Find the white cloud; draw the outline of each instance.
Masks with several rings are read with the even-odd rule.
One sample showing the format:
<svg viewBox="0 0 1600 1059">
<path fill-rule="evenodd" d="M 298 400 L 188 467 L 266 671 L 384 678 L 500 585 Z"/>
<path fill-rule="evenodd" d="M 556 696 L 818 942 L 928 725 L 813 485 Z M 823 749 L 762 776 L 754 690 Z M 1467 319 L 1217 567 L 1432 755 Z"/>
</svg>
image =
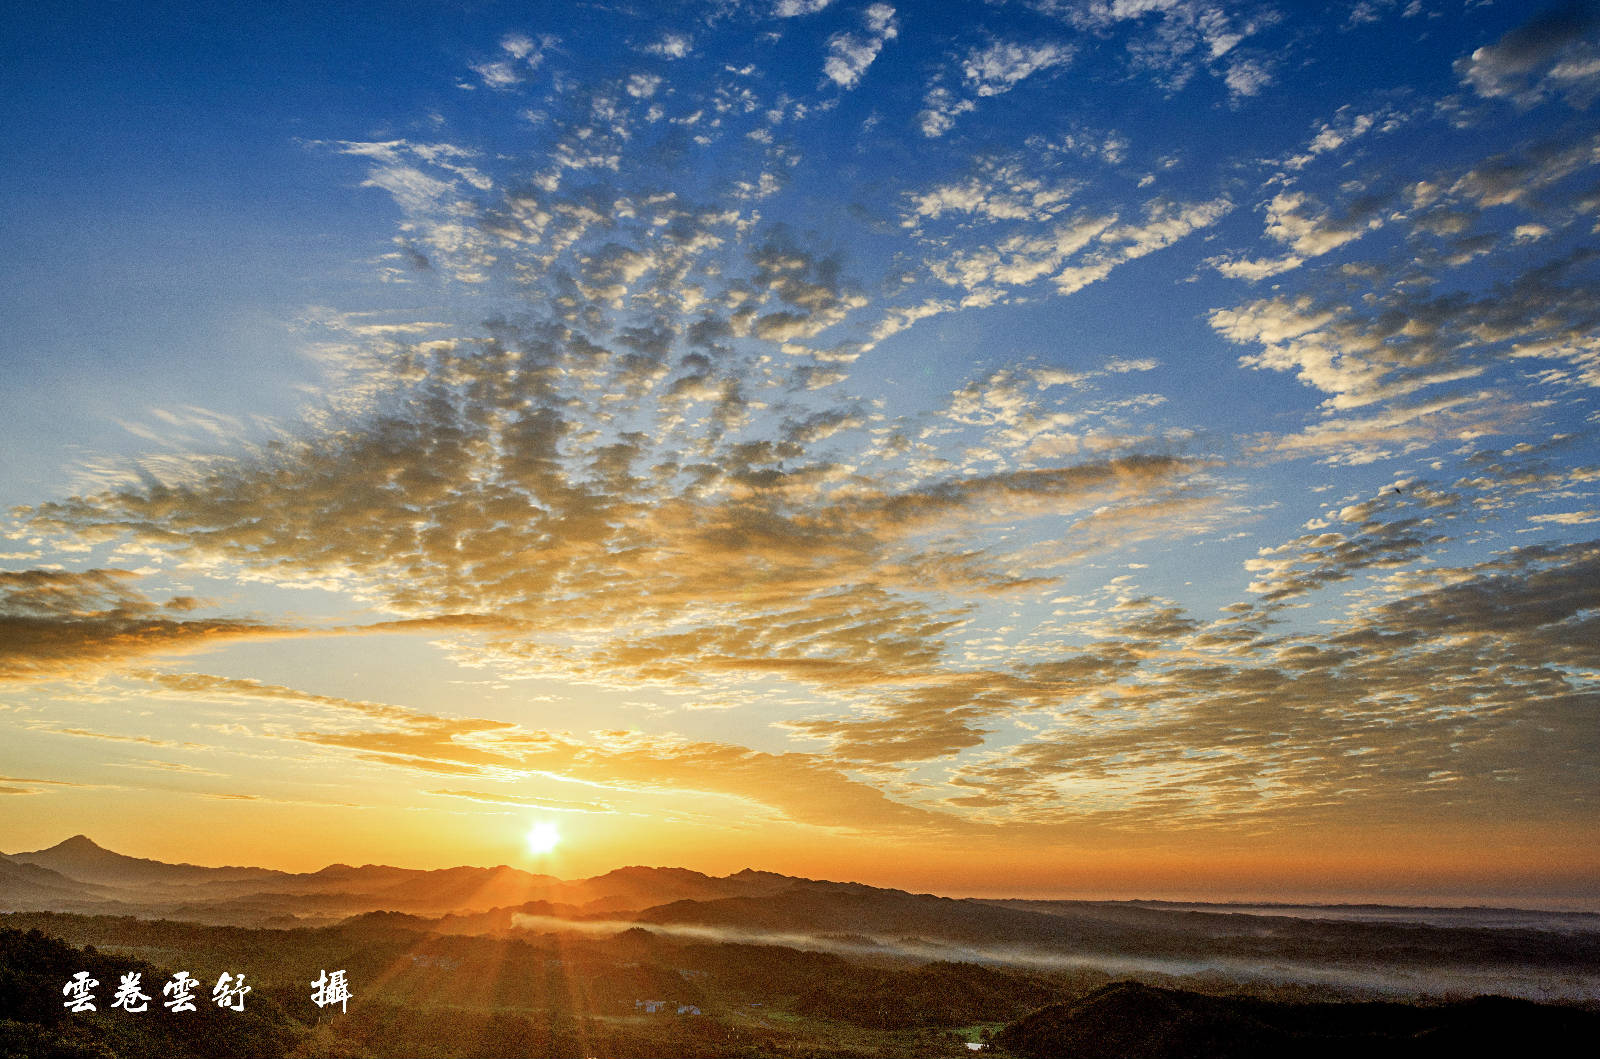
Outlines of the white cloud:
<svg viewBox="0 0 1600 1059">
<path fill-rule="evenodd" d="M 1039 280 L 1059 268 L 1066 259 L 1083 248 L 1115 222 L 1115 216 L 1088 215 L 1077 217 L 1037 234 L 1018 234 L 1010 236 L 990 246 L 951 255 L 930 264 L 932 273 L 944 282 L 974 291 L 989 283 L 1018 286 Z"/>
<path fill-rule="evenodd" d="M 901 222 L 903 227 L 913 227 L 922 219 L 936 219 L 947 213 L 963 213 L 993 221 L 1014 220 L 1044 220 L 1059 212 L 1067 203 L 1070 187 L 1049 185 L 1038 178 L 1027 175 L 1016 165 L 986 165 L 980 173 L 964 180 L 941 184 L 927 191 L 911 194 L 909 216 Z"/>
<path fill-rule="evenodd" d="M 1530 516 L 1529 521 L 1535 523 L 1568 526 L 1584 525 L 1596 523 L 1600 523 L 1600 511 L 1594 510 L 1578 511 L 1536 515 Z"/>
<path fill-rule="evenodd" d="M 1008 91 L 1025 78 L 1039 71 L 1066 64 L 1072 57 L 1072 49 L 1066 45 L 1051 43 L 1032 45 L 996 41 L 985 49 L 972 51 L 963 64 L 963 75 L 979 97 L 998 95 Z"/>
<path fill-rule="evenodd" d="M 1236 47 L 1279 18 L 1269 9 L 1256 9 L 1251 15 L 1229 13 L 1223 5 L 1205 0 L 1032 0 L 1035 7 L 1061 17 L 1080 29 L 1101 33 L 1125 23 L 1132 23 L 1126 50 L 1133 68 L 1153 74 L 1171 90 L 1181 89 L 1197 72 L 1205 70 L 1223 78 L 1235 100 L 1258 93 L 1272 79 L 1264 63 L 1256 59 L 1235 59 L 1220 69 L 1221 60 L 1234 56 Z"/>
<path fill-rule="evenodd" d="M 924 108 L 919 114 L 919 127 L 924 136 L 934 138 L 941 136 L 954 126 L 957 117 L 974 110 L 976 105 L 971 99 L 958 99 L 945 87 L 937 86 L 930 89 L 924 99 Z"/>
<path fill-rule="evenodd" d="M 532 39 L 522 34 L 508 34 L 501 42 L 502 49 L 516 59 L 526 59 L 535 54 L 537 46 Z"/>
<path fill-rule="evenodd" d="M 659 75 L 642 73 L 629 76 L 625 87 L 628 94 L 632 97 L 641 99 L 648 98 L 654 95 L 664 79 Z"/>
<path fill-rule="evenodd" d="M 683 34 L 669 32 L 664 34 L 659 40 L 642 48 L 647 53 L 670 59 L 679 59 L 687 57 L 690 53 L 692 44 L 692 39 Z"/>
<path fill-rule="evenodd" d="M 1208 260 L 1208 264 L 1221 274 L 1230 278 L 1241 279 L 1252 283 L 1290 271 L 1304 263 L 1304 259 L 1295 255 L 1287 255 L 1279 258 L 1244 259 L 1215 258 Z"/>
<path fill-rule="evenodd" d="M 1146 207 L 1146 223 L 1138 225 L 1126 225 L 1110 229 L 1099 236 L 1100 242 L 1107 244 L 1107 248 L 1090 255 L 1080 264 L 1066 268 L 1053 279 L 1060 294 L 1070 294 L 1103 278 L 1118 266 L 1168 246 L 1198 229 L 1208 227 L 1232 210 L 1233 204 L 1226 199 L 1219 198 L 1208 202 L 1185 204 L 1157 201 Z"/>
<path fill-rule="evenodd" d="M 1379 117 L 1385 116 L 1380 112 L 1357 114 L 1348 106 L 1340 107 L 1333 120 L 1323 124 L 1302 153 L 1288 159 L 1284 164 L 1289 170 L 1299 170 L 1310 164 L 1316 157 L 1335 151 L 1352 141 L 1363 136 L 1375 126 Z"/>
<path fill-rule="evenodd" d="M 1055 43 L 1033 45 L 996 41 L 986 47 L 970 49 L 961 65 L 963 82 L 969 92 L 979 98 L 1004 94 L 1032 74 L 1070 62 L 1074 54 L 1071 46 Z M 936 80 L 925 93 L 923 109 L 918 113 L 918 128 L 928 138 L 939 138 L 951 129 L 959 116 L 976 110 L 976 101 L 968 96 L 961 96 Z M 1107 155 L 1125 149 L 1126 144 L 1114 139 L 1104 144 Z"/>
<path fill-rule="evenodd" d="M 491 88 L 506 89 L 522 82 L 530 72 L 538 68 L 543 62 L 546 50 L 558 42 L 553 37 L 543 36 L 536 40 L 522 33 L 511 33 L 502 38 L 500 45 L 503 58 L 472 64 L 470 68 L 479 75 L 485 85 Z"/>
<path fill-rule="evenodd" d="M 829 55 L 824 64 L 824 75 L 843 89 L 853 89 L 860 81 L 866 70 L 877 57 L 886 41 L 895 38 L 898 34 L 894 8 L 887 4 L 878 3 L 870 6 L 863 13 L 867 34 L 838 33 L 829 38 Z"/>
<path fill-rule="evenodd" d="M 867 8 L 863 15 L 865 21 L 870 32 L 892 38 L 897 32 L 895 21 L 895 10 L 892 6 L 885 3 L 875 3 Z"/>
<path fill-rule="evenodd" d="M 1381 222 L 1377 217 L 1363 218 L 1357 223 L 1335 223 L 1330 218 L 1328 212 L 1306 194 L 1298 191 L 1286 191 L 1276 195 L 1267 207 L 1266 235 L 1290 247 L 1298 256 L 1311 257 L 1326 253 L 1359 237 L 1370 228 L 1377 228 Z"/>
<path fill-rule="evenodd" d="M 781 18 L 786 18 L 802 16 L 817 13 L 832 5 L 833 0 L 778 0 L 773 9 L 773 16 Z"/>
<path fill-rule="evenodd" d="M 1256 60 L 1244 60 L 1230 65 L 1223 79 L 1234 99 L 1254 96 L 1272 82 L 1272 75 L 1266 64 Z"/>
<path fill-rule="evenodd" d="M 1360 238 L 1369 231 L 1382 227 L 1385 219 L 1384 207 L 1388 200 L 1385 196 L 1366 196 L 1340 216 L 1336 216 L 1310 195 L 1297 189 L 1286 189 L 1275 194 L 1265 207 L 1266 219 L 1264 235 L 1286 246 L 1290 252 L 1278 257 L 1252 258 L 1222 256 L 1208 259 L 1206 264 L 1225 276 L 1254 282 L 1297 269 L 1308 260 L 1325 254 Z"/>
</svg>

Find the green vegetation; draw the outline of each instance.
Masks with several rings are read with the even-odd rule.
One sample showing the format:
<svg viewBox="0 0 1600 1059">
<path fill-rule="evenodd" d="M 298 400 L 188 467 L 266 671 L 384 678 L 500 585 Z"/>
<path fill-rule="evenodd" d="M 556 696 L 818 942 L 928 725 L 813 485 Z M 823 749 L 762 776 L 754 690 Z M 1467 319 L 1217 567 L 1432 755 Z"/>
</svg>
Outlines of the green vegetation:
<svg viewBox="0 0 1600 1059">
<path fill-rule="evenodd" d="M 1056 999 L 1063 995 L 1042 978 L 958 964 L 872 965 L 827 954 L 771 946 L 672 942 L 638 929 L 603 940 L 556 934 L 522 938 L 438 935 L 394 921 L 361 918 L 338 927 L 282 930 L 220 927 L 119 917 L 31 913 L 1 916 L 3 984 L 14 1002 L 0 1031 L 0 1056 L 138 1057 L 163 1055 L 320 1056 L 850 1056 L 869 1059 L 965 1054 L 964 1037 L 955 1027 L 975 1022 L 970 1011 L 995 1003 L 1010 1013 L 1023 997 Z M 145 994 L 157 994 L 174 969 L 185 969 L 206 984 L 196 1012 L 170 1015 L 158 1003 L 140 1015 L 109 1009 L 119 973 L 142 970 Z M 323 969 L 345 969 L 352 993 L 347 1012 L 317 1009 L 310 1001 L 310 979 Z M 209 1002 L 209 986 L 223 970 L 246 974 L 253 987 L 242 1013 L 220 1010 Z M 96 1013 L 74 1015 L 61 1006 L 61 987 L 80 969 L 99 980 Z M 904 1000 L 895 1019 L 879 1018 L 880 999 L 899 990 Z M 665 1000 L 662 1010 L 645 1015 L 636 1001 Z M 679 1006 L 699 1007 L 701 1014 L 678 1014 Z"/>
<path fill-rule="evenodd" d="M 161 987 L 170 977 L 169 971 L 143 961 L 87 948 L 76 949 L 37 930 L 0 929 L 0 1059 L 37 1059 L 48 1055 L 68 1059 L 186 1059 L 227 1055 L 247 1059 L 271 1059 L 289 1054 L 304 1030 L 270 997 L 251 992 L 242 1012 L 220 1009 L 209 1001 L 210 981 L 197 986 L 195 1011 L 174 1014 L 161 1005 Z M 95 1012 L 72 1013 L 63 1003 L 63 986 L 80 971 L 97 980 Z M 142 991 L 151 997 L 148 1010 L 137 1013 L 111 1009 L 111 999 L 123 974 L 140 973 Z"/>
<path fill-rule="evenodd" d="M 0 1059 L 237 1056 L 247 1057 L 486 1056 L 841 1056 L 859 1059 L 968 1055 L 967 1042 L 989 1044 L 993 1056 L 1202 1055 L 1443 1055 L 1446 1043 L 1514 1036 L 1554 1042 L 1560 1033 L 1595 1033 L 1596 1013 L 1496 999 L 1433 1006 L 1398 1003 L 1317 1003 L 1265 986 L 1245 997 L 1238 983 L 1218 983 L 1217 995 L 1109 980 L 1097 971 L 1030 972 L 962 963 L 843 956 L 765 945 L 677 941 L 639 928 L 608 937 L 567 933 L 508 937 L 438 934 L 406 917 L 361 917 L 332 928 L 252 929 L 117 917 L 30 913 L 0 915 Z M 312 1004 L 310 981 L 323 970 L 345 969 L 351 992 L 347 1012 Z M 161 1007 L 161 986 L 180 968 L 197 979 L 196 1011 L 174 1014 Z M 210 1002 L 211 985 L 223 971 L 245 974 L 252 988 L 240 1013 Z M 98 980 L 95 1012 L 72 1013 L 63 1005 L 62 987 L 80 970 Z M 137 1015 L 110 1008 L 117 982 L 129 972 L 141 974 L 150 1009 Z M 639 1001 L 664 1002 L 649 1013 Z"/>
<path fill-rule="evenodd" d="M 1288 1054 L 1305 1059 L 1340 1059 L 1357 1054 L 1367 1059 L 1451 1059 L 1467 1054 L 1577 1055 L 1600 1034 L 1600 1013 L 1496 997 L 1433 1005 L 1374 1002 L 1284 1003 L 1244 997 L 1220 997 L 1120 981 L 1074 1001 L 1052 1004 L 1006 1026 L 995 1038 L 999 1046 L 1022 1059 L 1118 1059 L 1129 1056 L 1157 1059 L 1203 1056 L 1213 1059 L 1271 1059 Z"/>
<path fill-rule="evenodd" d="M 937 963 L 907 971 L 888 969 L 857 969 L 855 973 L 828 978 L 796 999 L 795 1011 L 881 1029 L 899 1029 L 930 1026 L 953 1027 L 988 1019 L 1010 1020 L 1061 996 L 1060 983 L 1029 974 L 999 971 L 971 964 Z"/>
</svg>

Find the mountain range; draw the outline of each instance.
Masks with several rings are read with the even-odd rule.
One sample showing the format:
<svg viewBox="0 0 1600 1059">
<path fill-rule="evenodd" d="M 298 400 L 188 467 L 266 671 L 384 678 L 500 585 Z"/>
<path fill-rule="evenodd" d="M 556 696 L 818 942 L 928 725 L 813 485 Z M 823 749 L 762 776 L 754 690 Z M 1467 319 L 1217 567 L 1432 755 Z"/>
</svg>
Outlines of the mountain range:
<svg viewBox="0 0 1600 1059">
<path fill-rule="evenodd" d="M 162 915 L 205 923 L 250 926 L 326 923 L 372 911 L 397 911 L 420 915 L 466 914 L 535 902 L 564 915 L 606 915 L 627 913 L 674 901 L 769 896 L 800 880 L 750 869 L 721 879 L 683 868 L 622 867 L 595 878 L 568 881 L 507 866 L 421 870 L 378 865 L 333 864 L 311 873 L 293 873 L 257 867 L 209 867 L 136 858 L 108 850 L 81 833 L 47 849 L 0 855 L 0 910 Z"/>
<path fill-rule="evenodd" d="M 887 959 L 950 960 L 1041 968 L 1097 967 L 1118 970 L 1339 984 L 1349 989 L 1475 992 L 1489 988 L 1537 998 L 1551 994 L 1600 997 L 1600 916 L 1563 915 L 1543 924 L 1536 913 L 1484 917 L 1495 926 L 1476 926 L 1458 910 L 1457 925 L 1441 926 L 1419 909 L 1413 921 L 1393 907 L 1364 920 L 1341 905 L 1322 918 L 1302 907 L 1289 916 L 1225 906 L 1166 908 L 1135 902 L 958 900 L 852 883 L 806 879 L 749 869 L 721 878 L 682 868 L 629 866 L 573 882 L 504 865 L 427 870 L 335 864 L 307 874 L 244 866 L 206 867 L 125 856 L 78 835 L 50 848 L 0 856 L 0 912 L 61 912 L 179 920 L 215 926 L 285 928 L 368 922 L 446 935 L 530 936 L 567 932 L 612 936 L 637 931 L 677 938 L 792 947 Z"/>
</svg>

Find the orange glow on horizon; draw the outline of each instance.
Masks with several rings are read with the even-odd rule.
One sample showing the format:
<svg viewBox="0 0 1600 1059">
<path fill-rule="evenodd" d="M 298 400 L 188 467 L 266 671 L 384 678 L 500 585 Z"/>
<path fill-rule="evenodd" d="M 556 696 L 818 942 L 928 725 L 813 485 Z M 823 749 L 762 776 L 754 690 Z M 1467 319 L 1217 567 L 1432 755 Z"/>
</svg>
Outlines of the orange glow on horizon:
<svg viewBox="0 0 1600 1059">
<path fill-rule="evenodd" d="M 113 828 L 78 827 L 73 814 L 11 827 L 3 847 L 6 853 L 45 848 L 83 830 L 107 849 L 137 857 L 212 865 L 249 865 L 309 873 L 336 862 L 428 869 L 500 865 L 568 880 L 594 877 L 623 866 L 682 867 L 721 877 L 747 869 L 953 896 L 1055 898 L 1452 903 L 1543 901 L 1565 906 L 1600 907 L 1592 881 L 1600 874 L 1600 828 L 1540 833 L 1487 823 L 1472 833 L 1346 832 L 1226 839 L 1216 833 L 1144 847 L 1105 833 L 1074 843 L 1018 845 L 997 837 L 907 843 L 780 824 L 760 828 L 664 825 L 660 820 L 585 816 L 581 846 L 567 841 L 568 822 L 535 821 L 513 813 L 450 816 L 448 828 L 431 823 L 424 814 L 372 807 L 358 812 L 360 826 L 319 827 L 320 843 L 309 843 L 303 809 L 226 802 L 203 807 L 222 821 L 247 811 L 281 817 L 281 827 L 209 826 L 201 839 L 179 814 L 142 811 L 137 799 L 129 799 L 129 811 Z M 1485 867 L 1473 843 L 1516 849 L 1516 869 Z"/>
</svg>

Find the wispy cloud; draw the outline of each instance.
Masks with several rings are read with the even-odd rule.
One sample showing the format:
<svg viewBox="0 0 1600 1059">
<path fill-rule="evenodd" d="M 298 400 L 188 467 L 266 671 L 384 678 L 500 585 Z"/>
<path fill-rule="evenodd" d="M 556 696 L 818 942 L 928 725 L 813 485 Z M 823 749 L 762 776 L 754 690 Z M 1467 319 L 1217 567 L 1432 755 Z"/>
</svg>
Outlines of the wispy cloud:
<svg viewBox="0 0 1600 1059">
<path fill-rule="evenodd" d="M 205 715 L 221 749 L 267 745 L 308 769 L 357 767 L 439 807 L 629 815 L 646 799 L 706 799 L 765 822 L 948 844 L 979 838 L 1129 848 L 1149 835 L 1291 836 L 1300 825 L 1374 834 L 1398 821 L 1554 820 L 1592 798 L 1595 579 L 1597 312 L 1590 5 L 1566 6 L 1512 29 L 1503 11 L 1417 41 L 1427 78 L 1371 60 L 1425 25 L 1394 3 L 1312 20 L 1281 5 L 1041 0 L 930 16 L 882 4 L 779 0 L 619 21 L 599 47 L 581 21 L 553 17 L 550 36 L 490 29 L 461 66 L 460 117 L 376 123 L 364 138 L 315 140 L 308 160 L 348 168 L 341 193 L 395 221 L 368 259 L 378 296 L 289 313 L 319 382 L 299 418 L 260 422 L 235 405 L 183 394 L 129 403 L 115 421 L 143 451 L 11 514 L 0 577 L 0 677 L 22 690 L 5 726 L 55 749 L 158 755 L 120 763 L 181 780 L 198 745 L 85 708 L 69 717 L 39 705 L 134 693 Z M 316 675 L 274 683 L 226 647 L 341 636 L 361 655 L 392 634 L 420 644 L 415 672 L 471 678 L 473 699 L 432 684 L 410 704 Z M 575 688 L 570 724 L 538 694 Z M 249 785 L 214 797 L 266 802 L 283 792 Z"/>
</svg>

